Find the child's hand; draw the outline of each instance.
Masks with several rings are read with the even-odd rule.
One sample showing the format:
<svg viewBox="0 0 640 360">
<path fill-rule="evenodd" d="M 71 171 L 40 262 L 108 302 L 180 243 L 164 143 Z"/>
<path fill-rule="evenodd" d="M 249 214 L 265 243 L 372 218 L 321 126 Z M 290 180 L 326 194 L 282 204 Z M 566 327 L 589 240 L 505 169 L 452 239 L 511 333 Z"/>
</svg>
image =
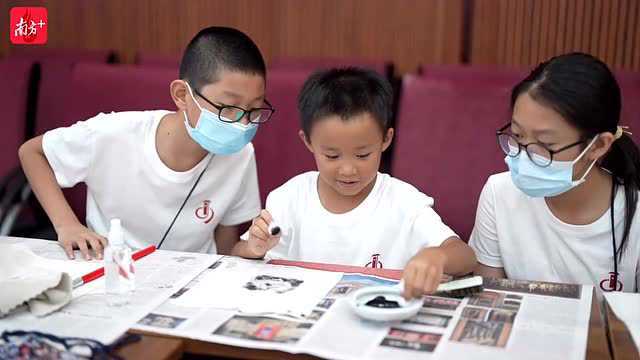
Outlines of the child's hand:
<svg viewBox="0 0 640 360">
<path fill-rule="evenodd" d="M 273 220 L 270 214 L 267 210 L 262 210 L 259 216 L 254 219 L 249 230 L 248 248 L 251 253 L 258 258 L 262 257 L 279 242 L 281 234 L 278 234 L 274 236 L 269 233 L 269 225 Z"/>
<path fill-rule="evenodd" d="M 431 294 L 435 292 L 441 280 L 446 262 L 446 256 L 440 248 L 434 247 L 430 248 L 424 248 L 411 259 L 403 271 L 404 288 L 403 297 L 406 299 L 416 298 L 420 297 L 424 294 Z"/>
<path fill-rule="evenodd" d="M 93 251 L 96 259 L 102 259 L 103 255 L 103 250 L 107 245 L 107 239 L 90 230 L 86 227 L 79 223 L 71 225 L 57 227 L 56 231 L 58 235 L 58 241 L 63 248 L 69 259 L 75 259 L 73 249 L 76 248 L 80 250 L 86 260 L 91 260 L 91 252 L 89 248 Z"/>
</svg>

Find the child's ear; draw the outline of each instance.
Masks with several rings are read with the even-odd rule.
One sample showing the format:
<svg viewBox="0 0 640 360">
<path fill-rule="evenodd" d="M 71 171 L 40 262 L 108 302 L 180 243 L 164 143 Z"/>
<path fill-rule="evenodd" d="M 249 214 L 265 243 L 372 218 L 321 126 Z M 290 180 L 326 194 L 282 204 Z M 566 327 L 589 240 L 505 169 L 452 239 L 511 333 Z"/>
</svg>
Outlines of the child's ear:
<svg viewBox="0 0 640 360">
<path fill-rule="evenodd" d="M 598 135 L 598 138 L 594 142 L 591 148 L 585 156 L 587 158 L 591 161 L 602 158 L 606 153 L 610 150 L 611 146 L 615 140 L 615 136 L 609 132 L 605 132 Z"/>
<path fill-rule="evenodd" d="M 393 128 L 389 128 L 386 133 L 383 140 L 382 149 L 383 153 L 389 147 L 393 139 L 394 131 L 394 129 Z"/>
<path fill-rule="evenodd" d="M 186 104 L 187 90 L 185 82 L 182 80 L 173 80 L 170 85 L 170 90 L 171 96 L 178 110 L 185 110 L 187 105 Z"/>
<path fill-rule="evenodd" d="M 308 139 L 303 130 L 299 130 L 298 134 L 301 139 L 309 151 L 313 153 L 314 152 L 312 147 L 311 146 L 310 141 L 308 141 Z"/>
</svg>

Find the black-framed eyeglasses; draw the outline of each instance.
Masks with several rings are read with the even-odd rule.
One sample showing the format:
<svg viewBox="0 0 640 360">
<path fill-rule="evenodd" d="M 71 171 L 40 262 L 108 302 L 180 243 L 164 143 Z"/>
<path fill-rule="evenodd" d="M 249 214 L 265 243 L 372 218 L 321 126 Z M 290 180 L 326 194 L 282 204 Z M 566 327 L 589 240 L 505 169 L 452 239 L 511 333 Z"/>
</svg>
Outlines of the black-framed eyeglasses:
<svg viewBox="0 0 640 360">
<path fill-rule="evenodd" d="M 248 110 L 236 106 L 226 105 L 218 105 L 209 100 L 205 97 L 197 90 L 193 89 L 196 95 L 205 100 L 209 104 L 218 110 L 218 116 L 219 120 L 229 123 L 233 123 L 241 121 L 246 115 L 246 117 L 250 123 L 263 123 L 269 120 L 275 111 L 272 105 L 265 99 L 264 102 L 268 107 L 255 108 Z"/>
<path fill-rule="evenodd" d="M 502 151 L 507 155 L 511 157 L 515 157 L 519 155 L 522 149 L 524 148 L 527 155 L 533 163 L 541 167 L 547 167 L 552 163 L 554 155 L 583 143 L 587 140 L 581 140 L 556 150 L 549 149 L 541 143 L 535 142 L 524 144 L 519 143 L 517 138 L 511 134 L 505 131 L 512 123 L 508 123 L 498 130 L 496 132 L 498 143 Z"/>
</svg>

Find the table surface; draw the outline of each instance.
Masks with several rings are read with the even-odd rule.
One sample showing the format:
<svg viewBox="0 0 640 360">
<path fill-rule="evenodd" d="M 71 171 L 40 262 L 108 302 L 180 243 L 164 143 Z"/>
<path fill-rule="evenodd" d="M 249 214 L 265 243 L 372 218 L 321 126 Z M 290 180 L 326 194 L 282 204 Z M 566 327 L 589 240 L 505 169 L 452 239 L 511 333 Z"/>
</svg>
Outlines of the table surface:
<svg viewBox="0 0 640 360">
<path fill-rule="evenodd" d="M 124 359 L 146 359 L 169 360 L 176 360 L 181 358 L 184 353 L 185 345 L 184 340 L 177 338 L 170 338 L 152 335 L 142 335 L 140 340 L 129 345 L 123 347 L 116 352 L 117 355 Z"/>
<path fill-rule="evenodd" d="M 611 340 L 612 353 L 615 360 L 635 360 L 640 359 L 640 356 L 638 350 L 625 323 L 617 317 L 607 302 L 605 300 L 605 315 L 608 326 L 607 330 L 609 339 Z"/>
</svg>

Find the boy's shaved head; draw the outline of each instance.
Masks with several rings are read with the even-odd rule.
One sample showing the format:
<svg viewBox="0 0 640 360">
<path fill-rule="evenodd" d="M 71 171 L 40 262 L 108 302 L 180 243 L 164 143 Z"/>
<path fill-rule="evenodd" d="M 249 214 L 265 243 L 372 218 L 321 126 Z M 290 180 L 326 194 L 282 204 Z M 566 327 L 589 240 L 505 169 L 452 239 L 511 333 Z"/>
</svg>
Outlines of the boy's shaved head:
<svg viewBox="0 0 640 360">
<path fill-rule="evenodd" d="M 266 68 L 264 60 L 256 44 L 245 34 L 238 30 L 226 27 L 209 27 L 200 31 L 191 41 L 185 50 L 180 64 L 179 77 L 188 82 L 195 90 L 200 90 L 203 86 L 216 82 L 219 74 L 222 70 L 235 71 L 251 74 L 266 76 Z"/>
</svg>

